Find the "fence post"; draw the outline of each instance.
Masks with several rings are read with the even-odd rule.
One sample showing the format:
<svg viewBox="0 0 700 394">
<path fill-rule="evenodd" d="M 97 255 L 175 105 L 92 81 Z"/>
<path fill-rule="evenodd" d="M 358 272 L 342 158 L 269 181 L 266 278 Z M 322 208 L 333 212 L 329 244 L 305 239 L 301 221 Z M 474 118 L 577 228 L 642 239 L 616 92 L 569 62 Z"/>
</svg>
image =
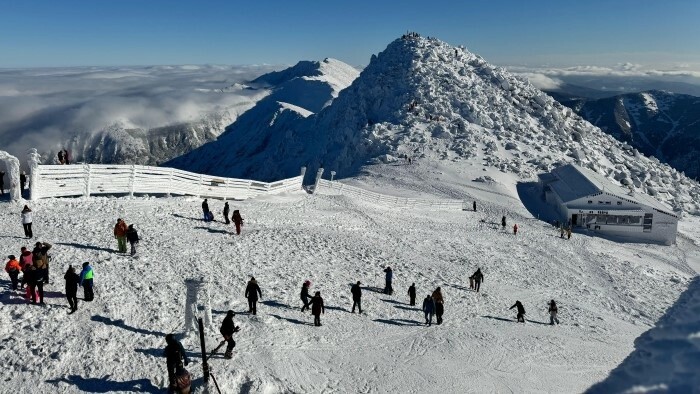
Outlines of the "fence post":
<svg viewBox="0 0 700 394">
<path fill-rule="evenodd" d="M 323 174 L 324 170 L 323 168 L 319 168 L 317 172 L 314 187 L 314 192 L 315 194 L 318 189 L 318 187 Z"/>
<path fill-rule="evenodd" d="M 40 197 L 39 190 L 39 181 L 40 177 L 39 168 L 41 157 L 35 148 L 33 148 L 28 151 L 27 156 L 27 161 L 29 166 L 30 172 L 30 201 L 37 201 Z"/>
<path fill-rule="evenodd" d="M 133 197 L 134 193 L 135 181 L 135 173 L 136 169 L 135 165 L 132 164 L 131 166 L 130 185 L 130 197 Z"/>
<path fill-rule="evenodd" d="M 91 193 L 91 165 L 89 164 L 85 164 L 84 166 L 84 170 L 86 174 L 85 188 L 84 197 L 89 198 Z"/>
<path fill-rule="evenodd" d="M 0 161 L 4 162 L 7 170 L 10 183 L 9 192 L 11 201 L 18 201 L 22 199 L 22 191 L 20 188 L 20 163 L 18 158 L 11 155 L 7 152 L 3 151 L 0 151 Z M 31 186 L 33 187 L 33 183 Z"/>
<path fill-rule="evenodd" d="M 306 166 L 302 166 L 301 169 L 300 178 L 301 176 L 300 185 L 301 189 L 305 188 L 304 187 L 304 179 L 306 171 Z"/>
<path fill-rule="evenodd" d="M 248 184 L 248 186 L 246 190 L 246 198 L 250 198 L 251 197 L 250 194 L 250 190 L 252 186 L 252 180 L 250 180 Z"/>
<path fill-rule="evenodd" d="M 174 171 L 173 168 L 170 168 L 169 174 L 168 191 L 166 195 L 168 196 L 166 197 L 171 197 L 171 193 L 173 186 L 172 187 L 173 175 Z"/>
</svg>

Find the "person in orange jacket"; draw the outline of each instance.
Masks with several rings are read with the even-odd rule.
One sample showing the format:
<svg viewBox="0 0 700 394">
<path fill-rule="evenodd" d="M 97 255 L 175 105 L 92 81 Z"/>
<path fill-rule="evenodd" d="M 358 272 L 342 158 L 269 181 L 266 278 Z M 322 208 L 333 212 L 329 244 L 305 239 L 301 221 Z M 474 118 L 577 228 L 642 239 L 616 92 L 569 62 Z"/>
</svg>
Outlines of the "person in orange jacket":
<svg viewBox="0 0 700 394">
<path fill-rule="evenodd" d="M 114 228 L 114 235 L 118 242 L 118 253 L 127 253 L 126 238 L 126 233 L 128 229 L 127 223 L 120 218 L 117 219 L 117 223 Z"/>
<path fill-rule="evenodd" d="M 519 225 L 515 224 L 514 223 L 513 230 L 514 235 L 517 235 L 518 230 L 518 226 Z"/>
<path fill-rule="evenodd" d="M 13 290 L 17 290 L 18 284 L 18 276 L 21 268 L 19 263 L 14 255 L 9 255 L 8 257 L 9 261 L 6 263 L 5 270 L 9 275 L 11 280 Z"/>
</svg>

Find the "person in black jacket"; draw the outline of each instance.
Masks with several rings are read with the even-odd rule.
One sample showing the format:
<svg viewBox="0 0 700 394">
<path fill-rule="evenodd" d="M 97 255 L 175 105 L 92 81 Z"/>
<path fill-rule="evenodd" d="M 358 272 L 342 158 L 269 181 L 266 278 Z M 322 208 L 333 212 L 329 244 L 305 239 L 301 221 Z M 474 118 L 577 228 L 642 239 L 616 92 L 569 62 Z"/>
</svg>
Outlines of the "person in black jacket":
<svg viewBox="0 0 700 394">
<path fill-rule="evenodd" d="M 5 173 L 4 171 L 0 171 L 0 195 L 4 196 L 4 179 Z"/>
<path fill-rule="evenodd" d="M 20 175 L 20 190 L 21 194 L 22 194 L 25 188 L 26 182 L 26 174 L 23 170 L 22 173 Z"/>
<path fill-rule="evenodd" d="M 27 284 L 28 285 L 31 297 L 31 304 L 37 304 L 36 298 L 37 288 L 39 294 L 40 304 L 44 305 L 43 298 L 43 270 L 38 269 L 33 263 L 25 273 L 25 276 Z"/>
<path fill-rule="evenodd" d="M 260 288 L 257 283 L 254 277 L 251 278 L 247 285 L 245 292 L 245 297 L 247 298 L 249 307 L 249 313 L 256 315 L 257 310 L 256 306 L 258 299 L 258 295 L 262 298 L 262 294 Z"/>
<path fill-rule="evenodd" d="M 230 224 L 229 215 L 230 210 L 228 201 L 227 203 L 226 201 L 224 206 L 223 213 L 223 214 L 225 221 L 226 224 Z"/>
<path fill-rule="evenodd" d="M 361 286 L 360 288 L 361 282 L 359 281 L 358 280 L 356 284 L 352 286 L 351 291 L 353 299 L 352 313 L 356 312 L 355 311 L 355 306 L 357 306 L 360 314 L 362 313 L 361 306 Z"/>
<path fill-rule="evenodd" d="M 321 326 L 320 315 L 325 314 L 325 310 L 323 300 L 320 291 L 316 291 L 315 296 L 311 300 L 311 309 L 314 316 L 314 326 Z"/>
<path fill-rule="evenodd" d="M 470 285 L 473 284 L 473 289 L 477 292 L 479 292 L 481 283 L 484 279 L 484 276 L 481 271 L 479 267 L 475 273 L 470 277 Z"/>
<path fill-rule="evenodd" d="M 136 229 L 135 229 L 133 224 L 130 224 L 126 232 L 126 238 L 129 243 L 130 243 L 131 249 L 130 253 L 133 257 L 136 253 L 136 246 L 134 245 L 138 244 L 139 240 L 140 240 Z"/>
<path fill-rule="evenodd" d="M 224 357 L 229 360 L 232 356 L 232 351 L 236 344 L 232 337 L 232 335 L 240 330 L 240 327 L 236 326 L 233 321 L 233 318 L 235 315 L 234 311 L 229 310 L 220 327 L 220 332 L 224 338 L 227 343 L 227 348 Z"/>
<path fill-rule="evenodd" d="M 71 314 L 77 311 L 78 302 L 77 301 L 77 291 L 80 280 L 79 276 L 72 265 L 69 266 L 64 276 L 65 282 L 65 286 L 66 296 L 69 303 L 70 310 L 67 314 Z"/>
<path fill-rule="evenodd" d="M 415 283 L 411 283 L 413 284 L 408 288 L 408 293 L 410 300 L 410 304 L 411 306 L 415 306 L 416 292 Z"/>
<path fill-rule="evenodd" d="M 164 355 L 166 358 L 169 382 L 170 384 L 170 389 L 173 393 L 178 387 L 177 377 L 183 375 L 185 365 L 188 366 L 189 360 L 181 343 L 174 338 L 173 334 L 167 334 L 165 339 L 167 344 L 164 350 Z M 183 358 L 184 360 L 184 366 L 183 365 Z"/>
<path fill-rule="evenodd" d="M 203 216 L 205 221 L 208 221 L 208 218 L 209 208 L 207 199 L 204 199 L 203 203 L 202 201 L 202 206 Z"/>
<path fill-rule="evenodd" d="M 303 283 L 302 288 L 300 293 L 300 297 L 303 303 L 303 308 L 302 306 L 301 312 L 304 312 L 307 308 L 308 310 L 310 305 L 308 300 L 310 296 L 309 295 L 309 288 L 311 284 L 312 283 L 308 280 L 307 280 Z"/>
<path fill-rule="evenodd" d="M 521 302 L 518 299 L 515 304 L 508 309 L 518 308 L 517 309 L 517 322 L 520 322 L 525 323 L 524 315 L 526 314 L 524 307 Z"/>
<path fill-rule="evenodd" d="M 506 219 L 506 218 L 505 214 L 502 218 L 501 222 L 503 230 L 505 230 L 507 222 Z"/>
</svg>

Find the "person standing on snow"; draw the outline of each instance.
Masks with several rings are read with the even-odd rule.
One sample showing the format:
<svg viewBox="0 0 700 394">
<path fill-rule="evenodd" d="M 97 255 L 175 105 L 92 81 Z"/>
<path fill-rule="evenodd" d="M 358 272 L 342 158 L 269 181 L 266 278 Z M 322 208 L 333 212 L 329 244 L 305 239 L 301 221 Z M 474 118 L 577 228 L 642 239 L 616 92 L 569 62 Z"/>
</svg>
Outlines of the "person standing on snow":
<svg viewBox="0 0 700 394">
<path fill-rule="evenodd" d="M 120 218 L 118 218 L 114 228 L 114 235 L 117 240 L 118 244 L 118 253 L 127 253 L 126 244 L 126 233 L 128 229 L 127 223 Z"/>
<path fill-rule="evenodd" d="M 424 298 L 422 310 L 424 311 L 426 323 L 430 327 L 432 323 L 432 319 L 435 309 L 435 303 L 430 294 L 429 293 L 425 299 Z"/>
<path fill-rule="evenodd" d="M 352 308 L 351 313 L 355 313 L 355 306 L 357 306 L 360 314 L 362 313 L 361 304 L 361 286 L 360 288 L 361 282 L 359 281 L 358 280 L 356 284 L 352 286 L 351 291 L 352 296 L 353 300 L 353 304 Z"/>
<path fill-rule="evenodd" d="M 228 359 L 232 358 L 232 351 L 236 344 L 232 337 L 232 335 L 240 330 L 240 327 L 236 326 L 233 321 L 235 314 L 233 310 L 229 310 L 220 327 L 220 332 L 224 338 L 227 343 L 227 346 L 224 357 Z"/>
<path fill-rule="evenodd" d="M 507 222 L 506 223 L 506 218 L 505 214 L 502 218 L 501 222 L 503 230 L 505 230 Z"/>
<path fill-rule="evenodd" d="M 569 240 L 571 238 L 572 232 L 571 228 L 568 228 L 567 231 L 567 240 Z"/>
<path fill-rule="evenodd" d="M 476 212 L 477 210 L 477 204 L 475 200 L 473 203 L 473 211 Z"/>
<path fill-rule="evenodd" d="M 40 272 L 40 276 L 42 279 L 42 283 L 38 284 L 40 291 L 43 291 L 43 283 L 49 283 L 49 260 L 48 251 L 51 249 L 52 245 L 48 243 L 44 242 L 37 242 L 34 249 L 32 253 L 33 263 L 37 268 Z"/>
<path fill-rule="evenodd" d="M 435 309 L 436 321 L 439 326 L 442 322 L 442 316 L 444 312 L 444 300 L 441 292 L 441 288 L 437 287 L 433 293 L 432 298 L 435 303 Z"/>
<path fill-rule="evenodd" d="M 33 237 L 32 227 L 33 217 L 32 211 L 26 204 L 21 212 L 21 216 L 25 237 L 29 238 Z"/>
<path fill-rule="evenodd" d="M 89 264 L 89 262 L 84 262 L 82 266 L 82 270 L 80 274 L 80 285 L 84 290 L 84 301 L 93 301 L 94 297 L 93 287 L 93 283 L 94 273 L 92 268 Z"/>
<path fill-rule="evenodd" d="M 393 294 L 392 279 L 393 281 L 393 273 L 392 268 L 388 266 L 382 271 L 385 272 L 385 286 L 384 293 L 389 295 Z"/>
<path fill-rule="evenodd" d="M 181 343 L 175 339 L 174 334 L 168 334 L 165 338 L 167 344 L 164 350 L 164 355 L 166 359 L 168 373 L 169 387 L 169 391 L 171 392 L 189 390 L 190 385 L 189 373 L 183 368 L 189 364 L 189 360 Z"/>
<path fill-rule="evenodd" d="M 470 278 L 470 282 L 473 280 L 474 285 L 473 288 L 478 293 L 480 289 L 480 285 L 484 278 L 484 277 L 479 267 L 477 270 Z"/>
<path fill-rule="evenodd" d="M 246 299 L 247 297 L 249 308 L 249 313 L 256 315 L 257 310 L 256 306 L 258 299 L 258 295 L 262 298 L 262 294 L 260 288 L 257 283 L 254 277 L 251 278 L 246 287 L 245 294 Z"/>
<path fill-rule="evenodd" d="M 320 315 L 325 314 L 325 310 L 323 300 L 320 291 L 316 291 L 315 296 L 311 300 L 311 310 L 314 317 L 314 326 L 321 326 Z"/>
<path fill-rule="evenodd" d="M 508 309 L 518 308 L 517 309 L 517 322 L 520 322 L 525 323 L 524 314 L 525 316 L 525 311 L 524 307 L 520 301 L 516 299 L 516 303 Z"/>
<path fill-rule="evenodd" d="M 514 224 L 513 229 L 514 236 L 515 234 L 516 236 L 519 228 L 517 224 L 518 223 Z"/>
<path fill-rule="evenodd" d="M 22 171 L 20 175 L 20 188 L 21 196 L 25 188 L 27 177 L 26 179 L 26 175 L 25 171 Z"/>
<path fill-rule="evenodd" d="M 64 276 L 65 282 L 65 287 L 66 295 L 70 308 L 69 315 L 77 311 L 78 304 L 77 297 L 77 292 L 78 286 L 80 282 L 80 277 L 75 271 L 74 267 L 70 264 Z"/>
<path fill-rule="evenodd" d="M 303 306 L 301 310 L 302 313 L 307 309 L 309 308 L 309 302 L 308 300 L 310 296 L 309 295 L 309 288 L 311 284 L 312 283 L 308 280 L 307 280 L 303 282 L 303 283 L 300 295 L 301 301 L 302 299 Z"/>
<path fill-rule="evenodd" d="M 129 225 L 127 230 L 125 234 L 126 235 L 126 239 L 130 244 L 131 248 L 130 255 L 133 256 L 136 254 L 136 247 L 135 245 L 139 243 L 139 237 L 136 229 L 135 229 L 133 224 Z"/>
<path fill-rule="evenodd" d="M 230 224 L 229 215 L 230 208 L 229 207 L 229 203 L 227 202 L 226 201 L 224 206 L 223 213 L 223 214 L 225 221 L 226 224 Z"/>
<path fill-rule="evenodd" d="M 555 321 L 558 326 L 559 322 L 559 321 L 557 317 L 558 311 L 558 310 L 557 306 L 554 300 L 550 300 L 548 311 L 550 315 L 550 325 L 554 325 Z"/>
<path fill-rule="evenodd" d="M 24 275 L 25 280 L 27 284 L 29 295 L 32 304 L 36 304 L 37 296 L 40 300 L 40 304 L 43 304 L 43 277 L 41 277 L 40 269 L 39 271 L 35 265 L 30 265 Z M 37 293 L 37 287 L 40 286 L 40 292 Z"/>
<path fill-rule="evenodd" d="M 59 150 L 57 154 L 58 160 L 61 165 L 65 164 L 64 153 L 64 151 L 63 150 Z"/>
<path fill-rule="evenodd" d="M 411 306 L 415 306 L 416 294 L 416 292 L 415 283 L 411 283 L 413 284 L 408 288 L 408 292 L 410 303 Z"/>
<path fill-rule="evenodd" d="M 236 230 L 236 234 L 239 235 L 241 234 L 241 228 L 244 220 L 241 216 L 239 210 L 234 210 L 232 217 L 232 219 L 235 225 Z"/>
<path fill-rule="evenodd" d="M 8 274 L 10 278 L 12 286 L 12 290 L 18 290 L 18 277 L 21 270 L 20 264 L 16 259 L 14 255 L 8 255 L 8 262 L 6 263 L 5 270 Z"/>
<path fill-rule="evenodd" d="M 5 173 L 4 171 L 0 171 L 0 195 L 3 196 L 4 196 L 4 179 Z"/>
<path fill-rule="evenodd" d="M 205 200 L 202 202 L 202 206 L 203 216 L 205 221 L 208 221 L 209 217 L 209 207 L 207 199 L 203 199 Z"/>
</svg>

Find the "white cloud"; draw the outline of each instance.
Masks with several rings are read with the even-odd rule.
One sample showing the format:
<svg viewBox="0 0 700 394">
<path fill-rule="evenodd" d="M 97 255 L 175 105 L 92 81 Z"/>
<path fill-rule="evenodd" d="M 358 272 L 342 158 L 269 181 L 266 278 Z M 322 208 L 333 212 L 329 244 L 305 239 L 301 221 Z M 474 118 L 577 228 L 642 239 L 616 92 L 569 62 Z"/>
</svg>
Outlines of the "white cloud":
<svg viewBox="0 0 700 394">
<path fill-rule="evenodd" d="M 559 79 L 550 77 L 541 73 L 524 72 L 518 74 L 529 80 L 533 85 L 539 89 L 544 90 L 554 90 L 560 87 L 563 82 Z"/>
</svg>

